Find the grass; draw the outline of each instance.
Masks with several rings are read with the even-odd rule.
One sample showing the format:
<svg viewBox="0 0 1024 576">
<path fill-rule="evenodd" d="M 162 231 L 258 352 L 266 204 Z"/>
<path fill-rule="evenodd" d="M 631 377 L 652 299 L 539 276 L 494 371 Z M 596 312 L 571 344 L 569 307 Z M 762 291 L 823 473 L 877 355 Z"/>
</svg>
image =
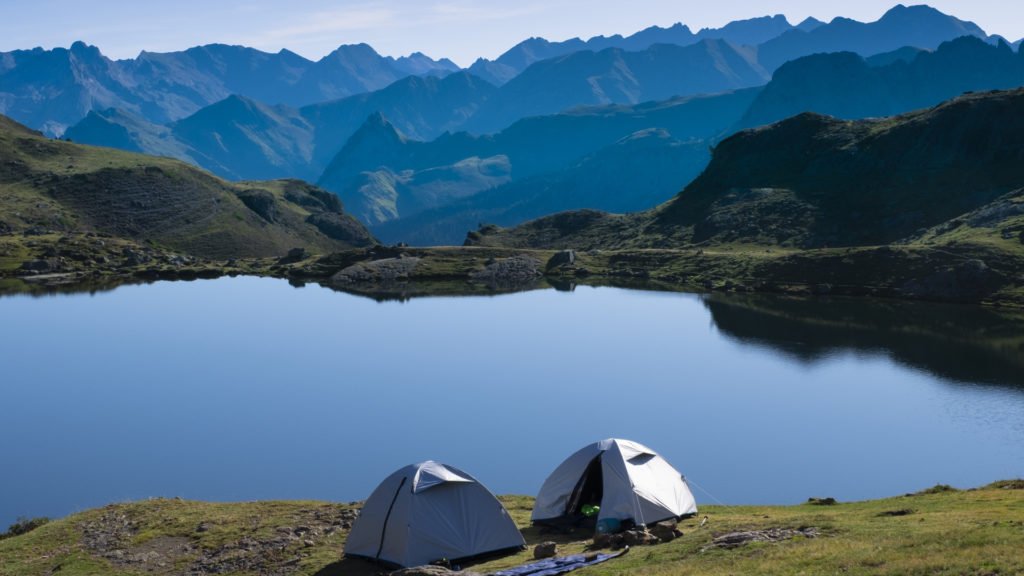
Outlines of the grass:
<svg viewBox="0 0 1024 576">
<path fill-rule="evenodd" d="M 821 506 L 806 504 L 791 506 L 704 506 L 699 513 L 710 517 L 706 527 L 700 529 L 696 518 L 680 524 L 684 536 L 670 543 L 633 549 L 623 557 L 581 572 L 593 575 L 683 575 L 772 574 L 1010 575 L 1024 572 L 1024 481 L 1012 479 L 975 490 L 956 490 L 940 487 L 889 499 Z M 106 515 L 121 514 L 136 527 L 129 545 L 143 549 L 165 537 L 185 539 L 198 549 L 215 551 L 248 539 L 273 538 L 280 527 L 293 527 L 318 513 L 333 514 L 350 506 L 317 502 L 263 502 L 220 504 L 160 499 L 94 509 L 43 525 L 30 533 L 0 541 L 0 575 L 10 576 L 111 574 L 117 576 L 141 573 L 141 569 L 118 568 L 87 550 L 82 532 Z M 341 575 L 371 576 L 379 570 L 367 562 L 341 559 L 346 530 L 317 538 L 312 545 L 295 542 L 272 554 L 269 560 L 290 573 L 313 576 Z M 816 527 L 823 534 L 817 538 L 800 538 L 772 544 L 752 544 L 729 550 L 708 548 L 714 536 L 731 531 L 772 528 Z M 584 552 L 589 541 L 587 534 L 552 536 L 529 526 L 532 497 L 508 496 L 501 498 L 531 546 L 546 540 L 558 541 L 560 554 Z M 470 567 L 483 574 L 531 561 L 532 551 L 527 551 Z M 190 557 L 181 557 L 174 563 L 149 573 L 179 573 L 190 563 Z"/>
</svg>

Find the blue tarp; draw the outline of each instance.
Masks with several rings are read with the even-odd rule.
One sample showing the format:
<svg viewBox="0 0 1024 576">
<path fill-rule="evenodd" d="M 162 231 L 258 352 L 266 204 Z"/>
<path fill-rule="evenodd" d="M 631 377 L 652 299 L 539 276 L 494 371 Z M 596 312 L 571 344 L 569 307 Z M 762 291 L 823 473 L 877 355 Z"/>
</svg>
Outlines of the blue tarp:
<svg viewBox="0 0 1024 576">
<path fill-rule="evenodd" d="M 621 556 L 628 552 L 628 547 L 621 552 L 610 554 L 582 554 L 549 559 L 524 565 L 494 573 L 490 576 L 555 576 L 568 573 L 577 569 L 601 563 Z"/>
</svg>

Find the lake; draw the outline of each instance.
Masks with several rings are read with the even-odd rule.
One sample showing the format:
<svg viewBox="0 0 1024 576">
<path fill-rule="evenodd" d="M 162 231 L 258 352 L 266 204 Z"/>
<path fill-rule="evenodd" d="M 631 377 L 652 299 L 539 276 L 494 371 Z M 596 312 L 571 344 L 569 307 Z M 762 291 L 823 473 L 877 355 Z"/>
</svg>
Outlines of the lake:
<svg viewBox="0 0 1024 576">
<path fill-rule="evenodd" d="M 383 302 L 312 286 L 296 288 L 279 279 L 239 278 L 129 286 L 94 294 L 0 297 L 0 423 L 5 437 L 0 447 L 0 528 L 23 516 L 59 516 L 112 502 L 159 496 L 204 500 L 313 499 L 348 501 L 364 499 L 382 478 L 405 464 L 434 458 L 470 471 L 496 493 L 535 493 L 549 472 L 577 448 L 606 436 L 633 439 L 656 449 L 689 478 L 699 503 L 797 503 L 813 496 L 851 500 L 890 496 L 945 483 L 967 488 L 1024 474 L 1024 315 L 989 309 L 888 301 L 683 294 L 580 286 L 571 291 L 539 290 L 489 297 L 433 297 Z"/>
</svg>

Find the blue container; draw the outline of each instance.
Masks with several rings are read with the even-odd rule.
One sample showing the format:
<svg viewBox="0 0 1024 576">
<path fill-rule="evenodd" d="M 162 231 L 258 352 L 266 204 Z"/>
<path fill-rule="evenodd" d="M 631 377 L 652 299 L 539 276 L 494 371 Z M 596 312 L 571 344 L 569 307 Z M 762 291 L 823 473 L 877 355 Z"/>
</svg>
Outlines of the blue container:
<svg viewBox="0 0 1024 576">
<path fill-rule="evenodd" d="M 613 518 L 603 518 L 597 522 L 596 531 L 600 534 L 618 533 L 621 529 L 621 524 L 620 520 Z"/>
</svg>

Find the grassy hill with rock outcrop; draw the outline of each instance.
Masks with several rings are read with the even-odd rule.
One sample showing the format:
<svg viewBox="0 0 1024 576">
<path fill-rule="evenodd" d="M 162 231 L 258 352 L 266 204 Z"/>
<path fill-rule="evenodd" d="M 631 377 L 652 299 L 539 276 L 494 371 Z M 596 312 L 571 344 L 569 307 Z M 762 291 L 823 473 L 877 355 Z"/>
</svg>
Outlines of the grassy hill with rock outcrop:
<svg viewBox="0 0 1024 576">
<path fill-rule="evenodd" d="M 689 575 L 829 573 L 887 575 L 1017 574 L 1024 571 L 1024 480 L 998 482 L 977 490 L 958 490 L 945 485 L 888 499 L 846 503 L 822 496 L 797 506 L 702 506 L 699 517 L 678 524 L 682 536 L 665 536 L 659 544 L 634 546 L 626 555 L 583 571 L 595 575 Z M 170 575 L 191 574 L 346 576 L 380 575 L 382 569 L 365 561 L 341 558 L 345 540 L 358 516 L 359 503 L 294 502 L 206 503 L 169 499 L 156 499 L 133 503 L 117 504 L 73 515 L 0 540 L 0 576 Z M 530 550 L 463 568 L 481 575 L 532 561 L 532 547 L 543 541 L 556 541 L 559 556 L 593 551 L 592 533 L 548 534 L 528 525 L 533 498 L 516 496 L 501 498 L 526 537 Z"/>
<path fill-rule="evenodd" d="M 362 225 L 345 213 L 337 196 L 297 180 L 230 183 L 178 161 L 49 139 L 6 118 L 0 118 L 0 273 L 34 258 L 71 259 L 86 267 L 100 268 L 127 252 L 137 253 L 133 261 L 149 258 L 144 252 L 165 256 L 176 253 L 182 257 L 212 259 L 280 257 L 295 249 L 321 253 L 373 245 L 377 242 Z M 59 271 L 60 265 L 38 266 L 36 271 Z M 78 246 L 76 250 L 61 255 L 62 249 Z"/>
<path fill-rule="evenodd" d="M 704 273 L 736 284 L 765 283 L 873 287 L 883 292 L 944 299 L 982 300 L 991 295 L 1022 295 L 1024 262 L 1024 90 L 968 94 L 930 109 L 884 119 L 845 121 L 815 114 L 803 114 L 766 127 L 738 133 L 717 145 L 708 169 L 676 197 L 650 211 L 621 215 L 587 210 L 557 214 L 508 229 L 488 226 L 469 234 L 467 245 L 542 249 L 691 251 L 691 258 L 672 258 L 676 274 L 657 261 L 637 264 L 652 275 L 673 276 Z"/>
</svg>

